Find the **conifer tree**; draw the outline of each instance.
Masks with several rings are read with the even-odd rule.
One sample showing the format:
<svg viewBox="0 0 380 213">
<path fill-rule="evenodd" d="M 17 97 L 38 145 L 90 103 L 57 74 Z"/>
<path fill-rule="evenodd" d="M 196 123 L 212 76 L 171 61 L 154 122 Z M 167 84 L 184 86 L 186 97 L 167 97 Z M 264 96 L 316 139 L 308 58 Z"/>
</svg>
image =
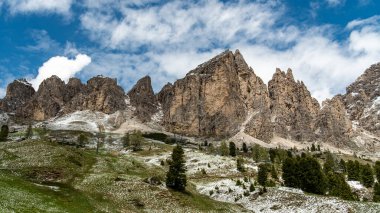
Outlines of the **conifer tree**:
<svg viewBox="0 0 380 213">
<path fill-rule="evenodd" d="M 333 155 L 329 152 L 327 152 L 326 155 L 326 160 L 324 164 L 324 169 L 323 167 L 325 174 L 326 174 L 330 172 L 334 172 L 335 168 L 335 163 Z"/>
<path fill-rule="evenodd" d="M 130 147 L 130 141 L 129 137 L 130 137 L 129 133 L 125 133 L 122 139 L 122 143 L 124 148 L 128 147 L 129 145 Z"/>
<path fill-rule="evenodd" d="M 261 150 L 260 152 L 261 147 L 257 144 L 256 144 L 252 147 L 252 151 L 253 159 L 256 161 L 254 162 L 259 162 L 261 158 Z"/>
<path fill-rule="evenodd" d="M 167 172 L 166 185 L 166 186 L 175 190 L 182 191 L 184 191 L 187 184 L 187 178 L 185 172 L 186 172 L 185 163 L 184 153 L 183 149 L 181 145 L 177 144 L 177 146 L 173 149 L 172 156 L 172 161 L 170 162 L 169 171 Z"/>
<path fill-rule="evenodd" d="M 346 163 L 342 158 L 339 163 L 339 166 L 341 170 L 345 173 L 347 172 Z"/>
<path fill-rule="evenodd" d="M 374 166 L 374 171 L 376 175 L 377 181 L 380 182 L 380 161 L 376 161 L 375 165 Z"/>
<path fill-rule="evenodd" d="M 380 185 L 377 181 L 377 183 L 375 183 L 374 188 L 374 192 L 373 201 L 376 202 L 380 202 Z"/>
<path fill-rule="evenodd" d="M 244 153 L 247 153 L 248 152 L 248 148 L 246 144 L 247 143 L 243 143 L 242 148 Z"/>
<path fill-rule="evenodd" d="M 0 137 L 0 141 L 6 141 L 8 137 L 9 131 L 8 125 L 3 125 L 2 127 L 1 125 Z"/>
<path fill-rule="evenodd" d="M 349 160 L 346 165 L 347 167 L 347 172 L 348 180 L 353 180 L 360 181 L 360 165 L 358 161 L 356 159 L 355 161 Z"/>
<path fill-rule="evenodd" d="M 258 183 L 263 186 L 265 186 L 267 181 L 268 173 L 268 166 L 265 164 L 260 164 L 258 168 Z"/>
<path fill-rule="evenodd" d="M 274 162 L 274 160 L 276 156 L 276 150 L 271 148 L 269 150 L 269 154 L 270 160 L 273 164 Z"/>
<path fill-rule="evenodd" d="M 368 164 L 361 166 L 361 182 L 364 186 L 368 187 L 372 187 L 374 182 L 374 176 L 373 171 L 370 165 Z"/>
<path fill-rule="evenodd" d="M 242 157 L 238 157 L 236 160 L 237 164 L 237 170 L 241 172 L 245 172 L 245 169 L 243 165 L 244 163 L 244 161 Z"/>
<path fill-rule="evenodd" d="M 220 154 L 223 156 L 228 156 L 229 154 L 229 150 L 225 141 L 222 141 L 220 147 Z"/>
<path fill-rule="evenodd" d="M 345 200 L 354 200 L 354 197 L 352 192 L 349 186 L 345 180 L 344 176 L 345 175 L 331 172 L 329 172 L 327 176 L 328 178 L 328 185 L 329 195 L 339 197 Z"/>
<path fill-rule="evenodd" d="M 233 157 L 237 156 L 236 155 L 236 146 L 234 142 L 230 142 L 229 145 L 229 155 Z"/>
<path fill-rule="evenodd" d="M 275 164 L 272 164 L 271 171 L 271 177 L 276 180 L 278 180 L 278 176 L 277 171 L 274 165 Z"/>
<path fill-rule="evenodd" d="M 317 150 L 316 149 L 314 142 L 311 147 L 311 151 L 313 152 Z"/>
<path fill-rule="evenodd" d="M 296 175 L 297 174 L 296 159 L 289 157 L 285 159 L 283 163 L 282 168 L 283 173 L 282 174 L 282 178 L 284 181 L 285 186 L 289 187 L 293 187 L 295 188 L 299 187 L 299 181 Z"/>
<path fill-rule="evenodd" d="M 299 160 L 298 166 L 299 170 L 298 169 L 300 184 L 300 188 L 306 192 L 317 194 L 321 194 L 321 195 L 325 194 L 326 188 L 326 179 L 322 171 L 322 169 L 319 163 L 315 158 L 309 157 L 304 157 Z"/>
</svg>

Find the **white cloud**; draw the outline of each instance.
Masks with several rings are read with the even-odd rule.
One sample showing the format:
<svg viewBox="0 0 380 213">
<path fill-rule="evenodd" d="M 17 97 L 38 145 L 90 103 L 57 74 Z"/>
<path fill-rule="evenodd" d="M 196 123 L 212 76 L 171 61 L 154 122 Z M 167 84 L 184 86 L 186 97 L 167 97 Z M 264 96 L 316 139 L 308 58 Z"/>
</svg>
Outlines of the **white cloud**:
<svg viewBox="0 0 380 213">
<path fill-rule="evenodd" d="M 326 3 L 329 5 L 327 6 L 334 7 L 338 6 L 343 5 L 345 4 L 345 0 L 326 0 Z"/>
<path fill-rule="evenodd" d="M 231 3 L 224 3 L 215 0 L 207 1 L 200 1 L 196 4 L 191 4 L 184 1 L 172 1 L 159 5 L 140 7 L 132 7 L 124 2 L 118 2 L 107 0 L 94 2 L 90 1 L 85 2 L 86 11 L 80 18 L 82 27 L 88 34 L 91 40 L 100 44 L 104 49 L 93 56 L 94 62 L 81 73 L 87 77 L 91 77 L 93 70 L 98 74 L 111 75 L 118 78 L 122 84 L 128 88 L 139 78 L 150 73 L 156 91 L 165 83 L 184 76 L 188 71 L 227 48 L 234 49 L 240 49 L 248 63 L 265 82 L 271 79 L 276 67 L 284 69 L 292 68 L 296 79 L 304 81 L 315 97 L 320 101 L 341 92 L 363 72 L 365 68 L 380 60 L 380 33 L 379 26 L 380 18 L 376 17 L 360 20 L 354 20 L 347 24 L 346 30 L 349 36 L 341 41 L 336 41 L 333 35 L 336 30 L 334 26 L 326 25 L 307 27 L 289 24 L 287 17 L 287 8 L 278 1 L 260 1 L 256 2 L 242 1 Z M 343 4 L 345 1 L 335 1 L 335 4 Z"/>
<path fill-rule="evenodd" d="M 10 11 L 12 14 L 21 13 L 37 13 L 46 12 L 51 13 L 68 14 L 70 11 L 71 6 L 74 2 L 71 0 L 58 0 L 60 1 L 54 0 L 4 0 L 4 3 L 9 7 Z"/>
<path fill-rule="evenodd" d="M 35 89 L 37 90 L 41 82 L 45 79 L 55 75 L 67 82 L 71 76 L 72 77 L 86 66 L 91 63 L 91 58 L 84 54 L 78 54 L 74 59 L 70 59 L 66 57 L 60 56 L 56 56 L 51 58 L 47 61 L 39 68 L 37 77 L 31 80 L 30 81 Z"/>
</svg>

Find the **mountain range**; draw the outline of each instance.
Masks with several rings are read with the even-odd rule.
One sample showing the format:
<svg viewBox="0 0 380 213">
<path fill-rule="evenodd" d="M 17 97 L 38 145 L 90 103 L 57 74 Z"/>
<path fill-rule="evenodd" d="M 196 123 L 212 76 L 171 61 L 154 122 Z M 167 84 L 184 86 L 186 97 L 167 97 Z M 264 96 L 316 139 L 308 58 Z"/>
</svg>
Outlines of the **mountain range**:
<svg viewBox="0 0 380 213">
<path fill-rule="evenodd" d="M 87 110 L 111 114 L 127 110 L 132 111 L 133 116 L 143 123 L 155 122 L 164 131 L 191 137 L 222 139 L 250 137 L 270 145 L 276 137 L 301 143 L 310 142 L 325 143 L 337 147 L 376 153 L 380 146 L 380 63 L 370 66 L 357 80 L 347 87 L 345 94 L 340 94 L 326 100 L 320 105 L 311 94 L 303 82 L 295 80 L 291 69 L 284 72 L 277 68 L 267 86 L 263 81 L 245 61 L 238 49 L 234 52 L 227 50 L 188 72 L 185 77 L 174 82 L 166 84 L 156 95 L 153 90 L 150 77 L 146 76 L 139 80 L 127 94 L 117 83 L 116 79 L 100 76 L 93 77 L 84 84 L 77 78 L 72 78 L 66 83 L 56 76 L 45 79 L 40 85 L 37 91 L 24 79 L 16 80 L 8 85 L 6 95 L 0 102 L 0 110 L 22 121 L 43 121 L 81 111 Z M 121 121 L 114 128 L 120 127 Z"/>
</svg>

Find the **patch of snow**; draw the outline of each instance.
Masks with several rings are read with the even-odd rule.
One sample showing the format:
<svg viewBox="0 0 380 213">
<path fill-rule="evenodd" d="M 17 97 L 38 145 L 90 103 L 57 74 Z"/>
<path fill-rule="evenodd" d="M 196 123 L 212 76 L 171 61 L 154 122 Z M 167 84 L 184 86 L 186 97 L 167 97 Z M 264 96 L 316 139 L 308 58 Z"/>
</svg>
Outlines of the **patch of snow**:
<svg viewBox="0 0 380 213">
<path fill-rule="evenodd" d="M 32 84 L 23 79 L 22 79 L 15 80 L 19 83 L 21 83 L 27 86 L 32 86 Z"/>
<path fill-rule="evenodd" d="M 123 115 L 120 111 L 110 115 L 100 112 L 96 112 L 88 110 L 83 111 L 78 111 L 58 117 L 53 118 L 48 120 L 46 126 L 48 129 L 59 130 L 77 130 L 91 132 L 95 132 L 99 131 L 99 125 L 104 126 L 105 130 L 109 131 L 117 127 L 118 119 L 122 119 Z"/>
<path fill-rule="evenodd" d="M 358 181 L 347 181 L 347 182 L 350 187 L 350 188 L 358 190 L 364 189 L 365 187 Z"/>
</svg>

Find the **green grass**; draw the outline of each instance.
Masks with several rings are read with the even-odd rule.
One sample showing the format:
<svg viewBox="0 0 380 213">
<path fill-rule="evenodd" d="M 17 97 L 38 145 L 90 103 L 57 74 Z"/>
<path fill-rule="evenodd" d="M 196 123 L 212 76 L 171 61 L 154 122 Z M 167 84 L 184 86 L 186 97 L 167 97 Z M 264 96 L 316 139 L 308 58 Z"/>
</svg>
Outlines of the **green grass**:
<svg viewBox="0 0 380 213">
<path fill-rule="evenodd" d="M 11 211 L 20 212 L 94 212 L 95 210 L 91 205 L 87 197 L 77 190 L 74 189 L 69 186 L 62 184 L 58 184 L 59 187 L 54 190 L 47 186 L 40 184 L 36 184 L 23 179 L 8 172 L 2 172 L 0 175 L 0 212 L 13 212 Z"/>
<path fill-rule="evenodd" d="M 156 177 L 164 182 L 165 176 L 165 167 L 147 165 L 134 155 L 122 155 L 117 152 L 102 151 L 97 155 L 94 150 L 82 149 L 60 145 L 51 142 L 37 141 L 29 141 L 0 143 L 0 212 L 140 212 L 150 212 L 159 210 L 166 212 L 198 212 L 241 211 L 240 207 L 230 204 L 218 202 L 197 193 L 193 184 L 189 183 L 186 193 L 177 192 L 166 189 L 163 183 L 159 185 L 151 185 L 147 180 L 152 177 Z M 144 156 L 149 154 L 170 151 L 173 147 L 163 144 L 158 144 L 150 151 L 144 151 L 136 154 Z M 144 150 L 150 148 L 145 145 Z"/>
</svg>

